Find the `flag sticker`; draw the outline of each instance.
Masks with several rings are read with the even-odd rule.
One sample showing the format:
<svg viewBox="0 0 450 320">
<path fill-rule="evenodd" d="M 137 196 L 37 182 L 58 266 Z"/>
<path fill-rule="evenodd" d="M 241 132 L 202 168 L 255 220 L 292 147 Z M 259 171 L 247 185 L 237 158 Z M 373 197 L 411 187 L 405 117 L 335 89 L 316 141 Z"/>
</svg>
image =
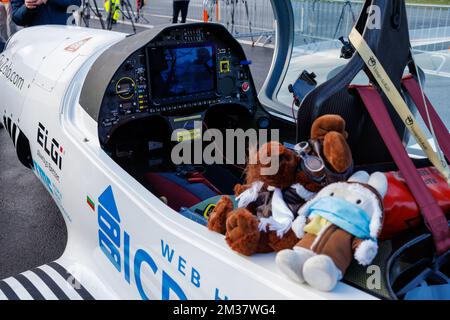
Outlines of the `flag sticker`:
<svg viewBox="0 0 450 320">
<path fill-rule="evenodd" d="M 95 210 L 95 204 L 89 196 L 88 195 L 86 201 L 87 203 L 94 212 Z"/>
<path fill-rule="evenodd" d="M 74 52 L 78 51 L 81 47 L 91 39 L 92 39 L 92 37 L 88 37 L 88 38 L 83 39 L 72 44 L 64 48 L 64 50 L 70 52 Z"/>
</svg>

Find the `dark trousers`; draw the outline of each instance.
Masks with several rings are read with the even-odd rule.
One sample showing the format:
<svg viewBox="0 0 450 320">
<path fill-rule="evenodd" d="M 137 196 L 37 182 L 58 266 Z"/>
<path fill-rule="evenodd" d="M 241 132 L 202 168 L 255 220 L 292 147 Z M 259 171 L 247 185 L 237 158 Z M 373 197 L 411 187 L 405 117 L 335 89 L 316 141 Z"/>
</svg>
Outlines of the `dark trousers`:
<svg viewBox="0 0 450 320">
<path fill-rule="evenodd" d="M 184 23 L 186 22 L 187 12 L 188 14 L 189 1 L 174 1 L 173 4 L 173 23 L 177 23 L 180 12 L 181 12 L 182 23 Z"/>
</svg>

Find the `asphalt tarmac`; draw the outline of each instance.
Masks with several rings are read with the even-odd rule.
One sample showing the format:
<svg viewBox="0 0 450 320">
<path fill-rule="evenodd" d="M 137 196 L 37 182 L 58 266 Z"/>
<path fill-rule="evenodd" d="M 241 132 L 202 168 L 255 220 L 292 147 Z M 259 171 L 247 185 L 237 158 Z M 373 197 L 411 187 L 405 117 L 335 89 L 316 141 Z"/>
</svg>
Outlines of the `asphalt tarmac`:
<svg viewBox="0 0 450 320">
<path fill-rule="evenodd" d="M 43 185 L 30 169 L 25 168 L 18 160 L 11 140 L 6 130 L 3 127 L 0 131 L 0 279 L 8 277 L 52 261 L 62 255 L 67 241 L 67 233 L 64 221 L 57 207 Z"/>
</svg>

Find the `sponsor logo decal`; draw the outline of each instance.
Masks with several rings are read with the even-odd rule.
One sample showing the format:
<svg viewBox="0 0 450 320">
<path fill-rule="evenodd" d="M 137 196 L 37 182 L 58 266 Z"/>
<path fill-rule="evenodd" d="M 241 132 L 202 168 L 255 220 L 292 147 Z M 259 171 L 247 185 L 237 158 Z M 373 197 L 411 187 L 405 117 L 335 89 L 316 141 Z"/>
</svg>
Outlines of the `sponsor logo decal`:
<svg viewBox="0 0 450 320">
<path fill-rule="evenodd" d="M 14 70 L 12 61 L 7 57 L 5 55 L 1 55 L 0 58 L 0 74 L 4 77 L 16 87 L 20 90 L 22 90 L 24 83 L 24 78 L 20 75 Z"/>
<path fill-rule="evenodd" d="M 414 119 L 410 116 L 408 116 L 405 120 L 406 125 L 411 126 L 414 124 Z"/>
<path fill-rule="evenodd" d="M 145 249 L 132 247 L 132 237 L 127 231 L 123 230 L 121 225 L 122 221 L 111 186 L 108 186 L 98 198 L 97 213 L 98 211 L 98 237 L 100 249 L 117 272 L 123 275 L 125 281 L 136 288 L 142 299 L 146 300 L 159 298 L 166 300 L 176 297 L 181 300 L 187 300 L 188 298 L 180 282 L 176 281 L 166 270 L 160 266 L 160 261 L 165 261 L 178 270 L 178 276 L 186 280 L 182 284 L 192 290 L 197 290 L 202 288 L 203 280 L 201 275 L 197 268 L 191 265 L 188 258 L 176 254 L 175 249 L 162 239 L 160 241 L 161 250 L 159 260 L 155 260 L 156 253 L 146 251 Z M 160 283 L 162 295 L 159 297 L 154 296 L 149 292 L 148 288 L 154 288 L 156 283 Z M 227 300 L 228 297 L 222 296 L 219 289 L 215 288 L 214 292 L 211 292 L 211 298 L 218 300 L 223 299 Z M 144 279 L 150 279 L 151 283 L 145 286 Z M 157 245 L 148 247 L 159 247 Z"/>
<path fill-rule="evenodd" d="M 376 59 L 374 57 L 370 57 L 369 61 L 368 59 L 368 64 L 370 67 L 374 67 L 376 64 Z"/>
<path fill-rule="evenodd" d="M 54 186 L 51 180 L 47 175 L 43 169 L 36 163 L 37 162 L 33 160 L 34 169 L 46 187 L 49 192 L 53 195 L 54 194 L 54 190 L 57 190 Z"/>
<path fill-rule="evenodd" d="M 52 195 L 59 208 L 65 217 L 71 222 L 72 220 L 70 216 L 65 210 L 62 204 L 62 198 L 63 200 L 62 194 L 58 188 L 48 176 L 45 172 L 43 168 L 35 161 L 33 159 L 33 162 L 34 170 L 45 186 L 50 194 Z"/>
<path fill-rule="evenodd" d="M 60 171 L 62 168 L 62 159 L 64 154 L 64 150 L 62 146 L 58 141 L 54 138 L 49 137 L 48 131 L 43 124 L 39 122 L 37 133 L 37 142 L 44 152 L 50 157 L 52 161 L 57 167 Z M 39 151 L 38 155 L 42 160 L 43 156 L 39 156 Z M 59 176 L 58 179 L 59 182 Z"/>
<path fill-rule="evenodd" d="M 41 152 L 39 149 L 37 152 L 37 156 L 42 162 L 44 167 L 48 169 L 48 170 L 58 183 L 60 182 L 60 177 L 58 173 L 53 167 L 52 165 L 45 157 Z"/>
</svg>

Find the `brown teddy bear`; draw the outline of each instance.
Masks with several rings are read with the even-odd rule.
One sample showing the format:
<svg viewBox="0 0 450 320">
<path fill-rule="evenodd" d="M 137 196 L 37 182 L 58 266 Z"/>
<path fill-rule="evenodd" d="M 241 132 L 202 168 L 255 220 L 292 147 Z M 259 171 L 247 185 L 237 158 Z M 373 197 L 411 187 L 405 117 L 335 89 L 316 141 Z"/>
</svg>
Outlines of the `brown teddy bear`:
<svg viewBox="0 0 450 320">
<path fill-rule="evenodd" d="M 254 159 L 246 168 L 246 183 L 243 185 L 237 184 L 234 189 L 239 208 L 235 209 L 232 200 L 227 196 L 223 196 L 211 214 L 208 224 L 208 229 L 225 235 L 228 245 L 234 250 L 244 255 L 249 256 L 258 253 L 276 252 L 293 247 L 299 240 L 291 228 L 292 224 L 301 206 L 315 196 L 327 183 L 327 179 L 317 180 L 315 176 L 304 170 L 299 170 L 301 162 L 305 160 L 300 155 L 277 142 L 269 142 L 253 153 Z M 345 122 L 339 115 L 326 115 L 316 119 L 311 128 L 311 138 L 320 144 L 321 148 L 319 156 L 329 171 L 333 181 L 337 179 L 345 180 L 349 175 L 341 174 L 351 171 L 353 162 L 350 149 L 346 141 Z M 275 173 L 267 174 L 275 161 L 278 169 Z"/>
</svg>

